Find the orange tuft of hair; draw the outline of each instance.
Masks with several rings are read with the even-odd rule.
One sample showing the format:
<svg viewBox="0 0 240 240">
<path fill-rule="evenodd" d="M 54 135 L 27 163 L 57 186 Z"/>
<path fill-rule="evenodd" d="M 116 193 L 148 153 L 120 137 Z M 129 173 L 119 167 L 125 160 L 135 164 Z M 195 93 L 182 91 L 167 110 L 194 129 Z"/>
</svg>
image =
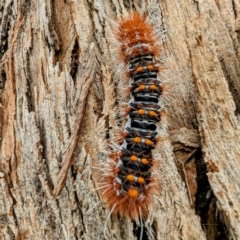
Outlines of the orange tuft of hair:
<svg viewBox="0 0 240 240">
<path fill-rule="evenodd" d="M 127 18 L 120 20 L 118 28 L 115 32 L 116 38 L 120 44 L 119 53 L 120 58 L 125 62 L 126 62 L 131 58 L 141 55 L 152 55 L 155 57 L 159 57 L 160 53 L 158 43 L 159 40 L 155 33 L 152 25 L 147 19 L 147 15 L 142 15 L 138 13 L 134 13 L 134 14 Z"/>
<path fill-rule="evenodd" d="M 139 214 L 141 213 L 142 218 L 146 218 L 148 213 L 148 207 L 151 201 L 152 192 L 152 188 L 151 184 L 149 185 L 147 189 L 145 189 L 144 193 L 140 193 L 139 189 L 131 187 L 125 194 L 118 194 L 118 192 L 121 188 L 120 189 L 121 184 L 120 183 L 116 181 L 116 171 L 113 170 L 112 174 L 107 175 L 105 178 L 104 184 L 108 187 L 101 189 L 101 193 L 104 198 L 108 200 L 108 205 L 110 209 L 111 209 L 113 214 L 118 214 L 121 216 L 119 217 L 124 217 L 129 216 L 132 220 L 136 220 L 139 219 Z M 151 182 L 153 182 L 154 181 L 151 176 Z"/>
<path fill-rule="evenodd" d="M 132 187 L 127 191 L 119 195 L 119 191 L 122 191 L 122 184 L 116 180 L 116 175 L 120 170 L 116 162 L 111 162 L 109 165 L 110 170 L 108 175 L 105 175 L 103 184 L 107 187 L 105 187 L 100 190 L 102 197 L 108 200 L 108 205 L 111 210 L 113 214 L 118 214 L 122 217 L 129 217 L 133 220 L 138 220 L 140 214 L 143 219 L 146 219 L 148 212 L 148 207 L 152 200 L 153 190 L 155 184 L 155 180 L 153 176 L 148 179 L 149 183 L 147 188 L 145 188 L 144 192 L 140 192 L 140 190 L 136 187 Z M 140 180 L 138 177 L 138 181 L 143 184 L 145 180 L 140 176 Z M 156 165 L 156 160 L 151 158 L 152 165 Z M 147 163 L 145 162 L 147 165 L 150 162 L 146 159 L 143 160 L 149 162 Z"/>
</svg>

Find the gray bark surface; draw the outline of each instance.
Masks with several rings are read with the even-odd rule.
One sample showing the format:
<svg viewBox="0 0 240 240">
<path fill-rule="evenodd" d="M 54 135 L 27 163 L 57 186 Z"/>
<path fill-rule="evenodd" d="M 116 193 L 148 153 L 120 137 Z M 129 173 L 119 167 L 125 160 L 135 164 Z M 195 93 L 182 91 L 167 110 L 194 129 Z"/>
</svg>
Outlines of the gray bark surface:
<svg viewBox="0 0 240 240">
<path fill-rule="evenodd" d="M 97 190 L 101 185 L 101 167 L 109 156 L 108 137 L 113 136 L 114 128 L 119 126 L 117 111 L 119 107 L 120 92 L 116 85 L 120 81 L 113 42 L 113 26 L 106 20 L 105 15 L 114 21 L 134 11 L 141 11 L 141 1 L 131 1 L 73 0 L 56 0 L 52 1 L 40 0 L 5 0 L 0 3 L 0 181 L 0 239 L 138 239 L 139 231 L 138 225 L 127 218 L 122 219 L 114 215 L 107 221 L 110 211 Z M 164 48 L 162 58 L 164 69 L 161 74 L 166 89 L 161 99 L 166 112 L 160 124 L 160 140 L 154 152 L 159 163 L 154 167 L 154 175 L 156 182 L 156 193 L 149 208 L 149 216 L 145 222 L 144 235 L 146 239 L 197 239 L 240 239 L 240 136 L 239 123 L 240 101 L 240 69 L 239 65 L 240 55 L 239 41 L 240 37 L 240 4 L 238 0 L 184 0 L 147 0 L 145 6 L 149 18 L 162 38 Z"/>
</svg>

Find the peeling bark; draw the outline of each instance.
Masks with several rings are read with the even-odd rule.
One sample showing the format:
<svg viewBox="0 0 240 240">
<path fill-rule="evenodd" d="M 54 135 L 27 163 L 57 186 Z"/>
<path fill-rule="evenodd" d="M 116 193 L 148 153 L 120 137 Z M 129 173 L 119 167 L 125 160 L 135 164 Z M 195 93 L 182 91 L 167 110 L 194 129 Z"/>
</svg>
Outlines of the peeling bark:
<svg viewBox="0 0 240 240">
<path fill-rule="evenodd" d="M 20 1 L 6 0 L 0 4 L 0 123 L 0 239 L 139 239 L 139 225 L 128 219 L 121 219 L 117 216 L 111 216 L 106 224 L 110 211 L 102 200 L 97 190 L 101 177 L 99 168 L 108 156 L 107 139 L 112 136 L 114 127 L 119 126 L 117 111 L 121 97 L 119 90 L 115 87 L 119 77 L 114 48 L 112 27 L 105 18 L 105 14 L 114 21 L 133 10 L 141 11 L 141 1 L 112 1 L 90 0 Z M 239 41 L 240 37 L 240 5 L 238 0 L 159 1 L 152 0 L 145 3 L 148 15 L 157 31 L 161 35 L 165 48 L 162 57 L 165 66 L 161 77 L 167 86 L 162 101 L 167 113 L 160 123 L 160 133 L 161 140 L 155 151 L 158 162 L 154 173 L 156 177 L 156 196 L 149 208 L 149 215 L 144 224 L 144 239 L 240 239 L 240 181 L 238 176 L 240 171 L 240 133 L 239 129 L 240 93 Z"/>
</svg>

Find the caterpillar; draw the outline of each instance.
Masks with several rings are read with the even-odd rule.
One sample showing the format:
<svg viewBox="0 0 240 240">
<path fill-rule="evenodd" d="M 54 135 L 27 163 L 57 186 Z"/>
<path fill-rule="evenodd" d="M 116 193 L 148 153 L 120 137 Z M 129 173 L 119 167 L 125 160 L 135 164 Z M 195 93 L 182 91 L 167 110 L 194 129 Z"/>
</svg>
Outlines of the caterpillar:
<svg viewBox="0 0 240 240">
<path fill-rule="evenodd" d="M 102 196 L 106 199 L 111 210 L 110 213 L 119 214 L 121 217 L 128 216 L 133 220 L 146 218 L 148 214 L 148 207 L 151 202 L 152 193 L 154 186 L 154 178 L 152 174 L 155 162 L 152 151 L 155 147 L 158 140 L 157 124 L 161 118 L 161 107 L 159 98 L 162 93 L 162 83 L 159 77 L 160 66 L 158 60 L 160 56 L 159 45 L 159 39 L 146 15 L 134 13 L 127 17 L 123 18 L 118 22 L 116 30 L 114 32 L 119 46 L 117 52 L 119 60 L 124 66 L 124 76 L 129 82 L 130 101 L 127 104 L 127 121 L 122 134 L 122 141 L 119 145 L 119 148 L 112 153 L 109 160 L 104 170 L 101 191 Z"/>
</svg>

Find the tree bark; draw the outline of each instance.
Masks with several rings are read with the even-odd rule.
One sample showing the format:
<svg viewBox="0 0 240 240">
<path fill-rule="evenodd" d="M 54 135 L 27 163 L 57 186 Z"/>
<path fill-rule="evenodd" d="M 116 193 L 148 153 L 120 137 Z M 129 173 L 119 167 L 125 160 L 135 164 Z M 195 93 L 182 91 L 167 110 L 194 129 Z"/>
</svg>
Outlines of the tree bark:
<svg viewBox="0 0 240 240">
<path fill-rule="evenodd" d="M 1 136 L 0 157 L 0 239 L 139 239 L 139 226 L 130 219 L 112 215 L 107 222 L 110 211 L 97 191 L 101 177 L 101 167 L 108 157 L 109 148 L 106 140 L 113 135 L 113 129 L 119 126 L 117 111 L 119 105 L 120 93 L 116 86 L 119 77 L 113 42 L 113 26 L 106 20 L 105 15 L 114 21 L 133 11 L 141 11 L 142 2 L 137 1 L 65 0 L 48 1 L 44 0 L 6 0 L 0 3 L 0 15 L 1 19 L 0 32 L 0 132 Z M 238 0 L 190 0 L 186 1 L 168 0 L 150 0 L 145 2 L 145 7 L 157 33 L 161 36 L 165 50 L 161 53 L 164 69 L 161 73 L 161 77 L 166 85 L 161 101 L 167 113 L 160 123 L 160 141 L 154 151 L 159 163 L 154 169 L 156 181 L 156 194 L 149 208 L 149 215 L 144 224 L 144 239 L 239 239 L 240 233 L 240 140 L 239 122 L 240 102 L 240 69 L 239 65 L 240 53 L 239 43 L 240 35 L 240 4 Z"/>
</svg>

